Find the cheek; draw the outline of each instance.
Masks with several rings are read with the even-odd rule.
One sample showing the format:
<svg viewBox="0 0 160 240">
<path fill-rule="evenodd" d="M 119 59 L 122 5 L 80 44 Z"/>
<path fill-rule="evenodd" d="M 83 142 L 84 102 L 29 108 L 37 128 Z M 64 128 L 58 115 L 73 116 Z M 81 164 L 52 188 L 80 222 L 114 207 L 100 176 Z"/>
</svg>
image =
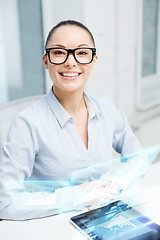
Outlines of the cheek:
<svg viewBox="0 0 160 240">
<path fill-rule="evenodd" d="M 49 73 L 49 74 L 51 78 L 56 76 L 57 74 L 58 76 L 58 70 L 56 65 L 49 65 L 48 69 Z M 53 80 L 53 79 L 52 78 L 52 80 Z"/>
<path fill-rule="evenodd" d="M 85 75 L 88 76 L 90 75 L 92 68 L 92 66 L 88 65 L 85 70 Z"/>
</svg>

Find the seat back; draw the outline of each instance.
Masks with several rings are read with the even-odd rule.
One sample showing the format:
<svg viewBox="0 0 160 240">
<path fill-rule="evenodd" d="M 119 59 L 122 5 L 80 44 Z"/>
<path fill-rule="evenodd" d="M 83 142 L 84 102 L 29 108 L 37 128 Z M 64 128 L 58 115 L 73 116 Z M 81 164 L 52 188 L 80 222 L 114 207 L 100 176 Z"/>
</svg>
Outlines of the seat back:
<svg viewBox="0 0 160 240">
<path fill-rule="evenodd" d="M 0 107 L 0 150 L 1 148 L 3 143 L 5 138 L 6 138 L 8 132 L 11 124 L 11 122 L 13 118 L 16 114 L 17 113 L 22 110 L 26 107 L 33 103 L 35 101 L 45 96 L 43 95 L 37 95 L 39 96 L 35 96 L 27 97 L 12 101 L 8 103 L 1 106 Z"/>
</svg>

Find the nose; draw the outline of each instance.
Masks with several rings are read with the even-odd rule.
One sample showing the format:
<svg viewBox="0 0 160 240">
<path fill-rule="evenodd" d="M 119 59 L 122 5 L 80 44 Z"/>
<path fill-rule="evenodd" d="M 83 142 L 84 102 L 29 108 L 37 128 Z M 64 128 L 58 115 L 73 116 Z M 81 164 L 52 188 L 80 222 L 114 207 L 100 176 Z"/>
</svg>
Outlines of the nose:
<svg viewBox="0 0 160 240">
<path fill-rule="evenodd" d="M 70 53 L 65 63 L 64 62 L 65 66 L 69 67 L 73 67 L 77 66 L 77 62 L 74 57 L 73 54 L 74 53 Z"/>
</svg>

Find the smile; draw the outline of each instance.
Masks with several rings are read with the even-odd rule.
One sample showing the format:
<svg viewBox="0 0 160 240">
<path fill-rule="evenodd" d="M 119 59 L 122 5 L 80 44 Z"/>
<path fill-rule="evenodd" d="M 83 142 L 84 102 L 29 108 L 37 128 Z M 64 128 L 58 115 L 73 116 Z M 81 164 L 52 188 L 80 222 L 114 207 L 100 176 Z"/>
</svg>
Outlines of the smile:
<svg viewBox="0 0 160 240">
<path fill-rule="evenodd" d="M 80 75 L 82 73 L 69 72 L 61 72 L 60 75 L 66 77 L 76 77 Z"/>
</svg>

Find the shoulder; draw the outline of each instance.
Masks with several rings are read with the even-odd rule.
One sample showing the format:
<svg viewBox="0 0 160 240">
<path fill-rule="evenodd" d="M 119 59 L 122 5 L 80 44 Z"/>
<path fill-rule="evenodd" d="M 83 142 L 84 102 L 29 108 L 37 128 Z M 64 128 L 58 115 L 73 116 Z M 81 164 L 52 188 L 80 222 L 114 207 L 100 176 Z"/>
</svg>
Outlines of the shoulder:
<svg viewBox="0 0 160 240">
<path fill-rule="evenodd" d="M 115 113 L 119 112 L 118 108 L 115 105 L 111 99 L 107 98 L 100 98 L 92 96 L 88 96 L 88 97 L 93 105 L 95 105 L 101 114 L 109 113 L 112 114 L 110 113 Z"/>
<path fill-rule="evenodd" d="M 22 119 L 26 121 L 27 122 L 35 122 L 39 119 L 42 119 L 43 116 L 45 116 L 48 108 L 47 99 L 46 101 L 46 96 L 44 95 L 43 97 L 38 100 L 37 100 L 29 105 L 30 106 L 25 107 L 22 111 L 18 112 L 15 116 L 14 119 Z"/>
<path fill-rule="evenodd" d="M 89 98 L 96 112 L 98 112 L 98 114 L 100 114 L 102 121 L 103 121 L 112 125 L 115 129 L 120 128 L 124 125 L 125 118 L 124 117 L 124 116 L 115 105 L 111 99 L 107 98 L 100 98 L 92 96 L 89 96 Z"/>
</svg>

